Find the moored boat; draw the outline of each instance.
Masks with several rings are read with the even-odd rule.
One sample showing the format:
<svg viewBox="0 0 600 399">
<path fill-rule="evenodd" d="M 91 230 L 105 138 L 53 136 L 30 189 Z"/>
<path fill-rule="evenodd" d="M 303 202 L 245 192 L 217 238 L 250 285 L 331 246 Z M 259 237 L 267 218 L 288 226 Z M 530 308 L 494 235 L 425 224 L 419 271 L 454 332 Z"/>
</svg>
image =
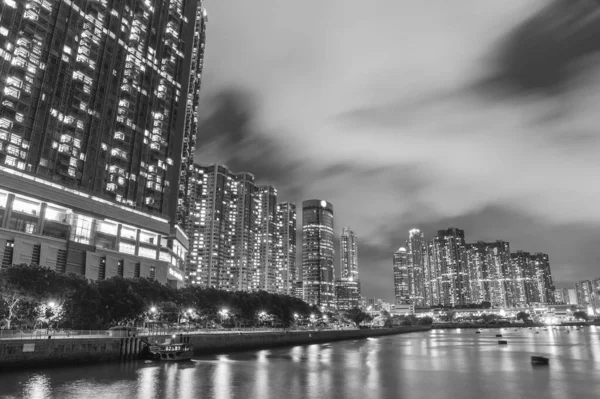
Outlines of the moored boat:
<svg viewBox="0 0 600 399">
<path fill-rule="evenodd" d="M 549 360 L 547 357 L 543 356 L 531 356 L 531 363 L 535 365 L 547 365 L 549 364 Z"/>
<path fill-rule="evenodd" d="M 187 361 L 191 360 L 193 353 L 193 348 L 191 345 L 184 343 L 164 343 L 157 345 L 153 345 L 149 347 L 149 352 L 152 358 L 153 359 L 159 361 Z"/>
</svg>

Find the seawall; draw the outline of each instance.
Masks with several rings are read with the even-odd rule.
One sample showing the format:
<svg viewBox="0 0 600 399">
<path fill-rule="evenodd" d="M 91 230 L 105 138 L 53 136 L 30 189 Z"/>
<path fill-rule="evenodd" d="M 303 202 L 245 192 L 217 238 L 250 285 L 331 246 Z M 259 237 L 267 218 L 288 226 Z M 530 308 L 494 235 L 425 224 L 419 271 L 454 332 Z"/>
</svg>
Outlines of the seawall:
<svg viewBox="0 0 600 399">
<path fill-rule="evenodd" d="M 197 355 L 203 354 L 255 349 L 264 349 L 281 346 L 286 346 L 303 345 L 315 343 L 320 343 L 380 336 L 401 334 L 415 332 L 430 331 L 430 326 L 407 326 L 403 327 L 380 329 L 342 330 L 303 331 L 277 332 L 270 332 L 251 334 L 217 334 L 191 335 L 190 342 L 193 346 Z"/>
<path fill-rule="evenodd" d="M 144 338 L 117 338 L 104 337 L 100 338 L 41 339 L 35 340 L 0 340 L 0 370 L 6 370 L 54 366 L 116 361 L 136 358 L 145 346 Z M 430 331 L 430 326 L 409 326 L 403 327 L 384 329 L 303 331 L 246 333 L 198 334 L 190 334 L 190 342 L 194 347 L 196 355 L 256 349 L 310 344 L 415 332 Z M 149 340 L 157 339 L 161 343 L 167 336 L 149 337 Z"/>
</svg>

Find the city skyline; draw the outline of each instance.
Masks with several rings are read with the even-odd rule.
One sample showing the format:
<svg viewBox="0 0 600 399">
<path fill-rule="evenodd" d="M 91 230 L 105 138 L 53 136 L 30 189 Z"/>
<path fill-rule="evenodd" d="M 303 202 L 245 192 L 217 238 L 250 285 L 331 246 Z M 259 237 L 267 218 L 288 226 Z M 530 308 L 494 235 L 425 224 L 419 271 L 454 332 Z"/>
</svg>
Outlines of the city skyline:
<svg viewBox="0 0 600 399">
<path fill-rule="evenodd" d="M 273 8 L 267 0 L 221 2 L 208 0 L 210 21 L 214 26 L 207 52 L 201 112 L 197 161 L 221 162 L 234 169 L 252 171 L 260 181 L 277 186 L 282 199 L 299 204 L 304 198 L 325 198 L 336 206 L 336 223 L 352 226 L 361 239 L 362 287 L 368 293 L 384 292 L 389 301 L 394 295 L 388 286 L 389 254 L 397 249 L 406 231 L 416 226 L 430 238 L 442 226 L 459 226 L 486 243 L 499 239 L 510 241 L 512 247 L 547 252 L 553 261 L 553 274 L 559 287 L 593 275 L 600 251 L 594 240 L 600 230 L 600 218 L 596 210 L 597 190 L 587 184 L 600 172 L 596 155 L 599 138 L 592 133 L 597 125 L 597 78 L 592 60 L 581 64 L 579 55 L 559 53 L 551 63 L 544 58 L 556 48 L 552 40 L 551 19 L 540 21 L 540 10 L 549 2 L 542 0 L 501 2 L 464 0 L 421 3 L 332 1 L 317 6 L 309 21 L 301 20 L 290 3 Z M 544 72 L 548 64 L 568 66 L 557 90 L 552 90 L 550 71 Z M 363 29 L 355 30 L 345 21 L 360 19 Z M 245 68 L 239 68 L 234 60 L 243 53 Z M 577 45 L 582 38 L 568 35 L 569 44 Z M 545 52 L 527 51 L 534 46 L 545 48 Z M 450 22 L 460 17 L 461 27 Z M 390 55 L 389 48 L 402 49 Z"/>
</svg>

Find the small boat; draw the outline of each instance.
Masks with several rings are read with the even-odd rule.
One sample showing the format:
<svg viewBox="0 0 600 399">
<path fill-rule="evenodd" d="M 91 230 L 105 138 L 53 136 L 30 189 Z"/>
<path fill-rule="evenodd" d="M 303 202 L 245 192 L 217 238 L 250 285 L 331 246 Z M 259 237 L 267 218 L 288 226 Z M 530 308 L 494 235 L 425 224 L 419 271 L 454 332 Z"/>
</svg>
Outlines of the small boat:
<svg viewBox="0 0 600 399">
<path fill-rule="evenodd" d="M 476 334 L 480 334 L 481 332 L 480 331 L 476 331 Z"/>
<path fill-rule="evenodd" d="M 151 356 L 154 360 L 161 361 L 187 361 L 191 360 L 193 353 L 193 348 L 191 345 L 183 343 L 162 343 L 164 344 L 154 345 L 149 347 L 149 352 Z"/>
<path fill-rule="evenodd" d="M 502 334 L 496 334 L 496 337 L 501 338 L 502 336 Z"/>
<path fill-rule="evenodd" d="M 506 340 L 499 340 L 498 343 L 500 345 L 507 345 L 508 343 L 508 341 Z"/>
<path fill-rule="evenodd" d="M 534 365 L 547 365 L 549 364 L 549 360 L 547 357 L 541 356 L 531 356 L 531 363 Z"/>
</svg>

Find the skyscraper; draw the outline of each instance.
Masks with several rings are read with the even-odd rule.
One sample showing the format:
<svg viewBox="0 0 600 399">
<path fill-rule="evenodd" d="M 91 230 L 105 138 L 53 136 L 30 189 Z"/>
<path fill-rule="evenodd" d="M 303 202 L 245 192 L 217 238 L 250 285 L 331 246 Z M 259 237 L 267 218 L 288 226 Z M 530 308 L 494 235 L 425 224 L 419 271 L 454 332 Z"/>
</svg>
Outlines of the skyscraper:
<svg viewBox="0 0 600 399">
<path fill-rule="evenodd" d="M 193 165 L 193 172 L 188 180 L 187 193 L 190 197 L 190 209 L 187 223 L 191 246 L 186 267 L 186 276 L 188 284 L 231 290 L 249 290 L 252 285 L 252 274 L 256 265 L 254 256 L 258 232 L 255 221 L 255 216 L 258 211 L 258 205 L 253 175 L 245 173 L 235 174 L 220 164 L 207 166 Z"/>
<path fill-rule="evenodd" d="M 358 307 L 360 298 L 360 289 L 358 271 L 358 247 L 357 238 L 354 232 L 348 227 L 343 227 L 340 243 L 340 280 L 336 282 L 336 290 L 337 306 L 338 310 L 346 310 Z"/>
<path fill-rule="evenodd" d="M 340 252 L 341 274 L 341 279 L 343 280 L 358 281 L 358 257 L 357 238 L 354 232 L 348 227 L 343 227 L 340 243 Z"/>
<path fill-rule="evenodd" d="M 426 299 L 425 261 L 427 244 L 423 233 L 417 229 L 412 229 L 409 233 L 409 237 L 406 244 L 408 258 L 409 288 L 412 305 L 420 306 L 424 306 Z"/>
<path fill-rule="evenodd" d="M 278 292 L 283 284 L 283 279 L 282 270 L 278 269 L 277 245 L 281 243 L 277 236 L 279 235 L 277 216 L 277 190 L 272 186 L 259 187 L 257 193 L 259 205 L 257 216 L 258 235 L 259 239 L 257 245 L 259 257 L 257 266 L 254 273 L 256 282 L 256 285 L 251 288 L 254 290 L 264 290 L 268 292 Z"/>
<path fill-rule="evenodd" d="M 295 204 L 288 202 L 282 202 L 277 205 L 278 228 L 279 230 L 278 237 L 279 243 L 278 247 L 277 274 L 279 276 L 276 283 L 277 287 L 277 292 L 294 296 L 296 296 L 296 286 L 299 279 L 299 275 L 296 263 L 297 246 L 296 242 L 297 236 L 297 216 Z"/>
<path fill-rule="evenodd" d="M 0 237 L 6 263 L 37 262 L 60 271 L 84 274 L 89 278 L 100 279 L 115 275 L 149 277 L 176 282 L 183 278 L 180 268 L 186 255 L 187 237 L 179 228 L 171 227 L 176 209 L 175 196 L 178 184 L 186 115 L 184 104 L 187 97 L 191 55 L 204 45 L 204 33 L 198 41 L 191 40 L 196 31 L 204 32 L 204 25 L 192 22 L 201 7 L 197 0 L 164 2 L 156 0 L 119 2 L 93 1 L 35 1 L 14 0 L 3 2 L 0 17 L 0 72 L 4 78 L 1 83 L 0 150 L 0 186 L 3 209 L 2 226 L 11 230 Z M 190 141 L 196 132 L 188 130 Z"/>
<path fill-rule="evenodd" d="M 334 217 L 332 204 L 322 200 L 308 200 L 303 202 L 303 229 L 302 256 L 304 300 L 310 304 L 316 305 L 325 309 L 330 309 L 335 306 L 334 277 Z"/>
<path fill-rule="evenodd" d="M 220 164 L 207 166 L 193 165 L 185 190 L 189 200 L 186 222 L 191 243 L 186 270 L 186 277 L 188 284 L 231 290 L 255 291 L 262 290 L 274 293 L 293 294 L 293 283 L 297 277 L 295 260 L 296 252 L 296 213 L 294 204 L 287 203 L 277 204 L 277 189 L 272 186 L 256 186 L 254 175 L 247 173 L 233 173 Z"/>
<path fill-rule="evenodd" d="M 435 267 L 438 275 L 440 296 L 439 303 L 446 306 L 455 306 L 470 303 L 470 292 L 469 274 L 466 268 L 464 252 L 465 252 L 465 246 L 464 231 L 456 228 L 450 228 L 446 230 L 440 230 L 433 241 L 434 260 L 436 263 Z"/>
<path fill-rule="evenodd" d="M 426 256 L 424 254 L 425 260 L 425 267 L 426 269 L 425 274 L 429 283 L 428 287 L 429 293 L 427 296 L 429 306 L 441 305 L 441 297 L 442 297 L 440 289 L 441 285 L 441 278 L 438 267 L 439 267 L 439 263 L 437 259 L 438 253 L 436 249 L 439 245 L 438 243 L 439 239 L 435 237 L 427 243 Z"/>
<path fill-rule="evenodd" d="M 517 271 L 516 282 L 522 289 L 521 294 L 521 298 L 519 301 L 521 305 L 531 305 L 537 303 L 541 303 L 542 299 L 535 265 L 529 252 L 519 251 L 511 254 L 511 261 L 513 269 Z"/>
<path fill-rule="evenodd" d="M 531 256 L 534 266 L 535 264 L 540 294 L 541 292 L 541 299 L 543 303 L 554 304 L 554 295 L 555 287 L 552 279 L 550 265 L 549 260 L 549 256 L 544 253 L 536 253 Z"/>
<path fill-rule="evenodd" d="M 393 269 L 394 277 L 395 299 L 396 305 L 408 304 L 412 304 L 411 298 L 410 285 L 409 264 L 408 253 L 405 247 L 401 247 L 393 254 Z"/>
<path fill-rule="evenodd" d="M 187 221 L 189 217 L 189 210 L 194 208 L 194 197 L 190 198 L 186 190 L 190 186 L 189 181 L 190 175 L 194 174 L 194 159 L 198 126 L 199 100 L 203 69 L 206 37 L 207 15 L 202 6 L 202 0 L 197 1 L 194 23 L 195 23 L 192 48 L 190 59 L 190 70 L 188 84 L 188 90 L 185 105 L 185 122 L 182 149 L 177 207 L 177 222 L 180 227 L 186 231 L 188 228 Z"/>
<path fill-rule="evenodd" d="M 577 300 L 577 305 L 584 307 L 588 307 L 592 306 L 593 298 L 593 291 L 592 282 L 589 280 L 584 280 L 576 283 L 575 285 Z"/>
</svg>

